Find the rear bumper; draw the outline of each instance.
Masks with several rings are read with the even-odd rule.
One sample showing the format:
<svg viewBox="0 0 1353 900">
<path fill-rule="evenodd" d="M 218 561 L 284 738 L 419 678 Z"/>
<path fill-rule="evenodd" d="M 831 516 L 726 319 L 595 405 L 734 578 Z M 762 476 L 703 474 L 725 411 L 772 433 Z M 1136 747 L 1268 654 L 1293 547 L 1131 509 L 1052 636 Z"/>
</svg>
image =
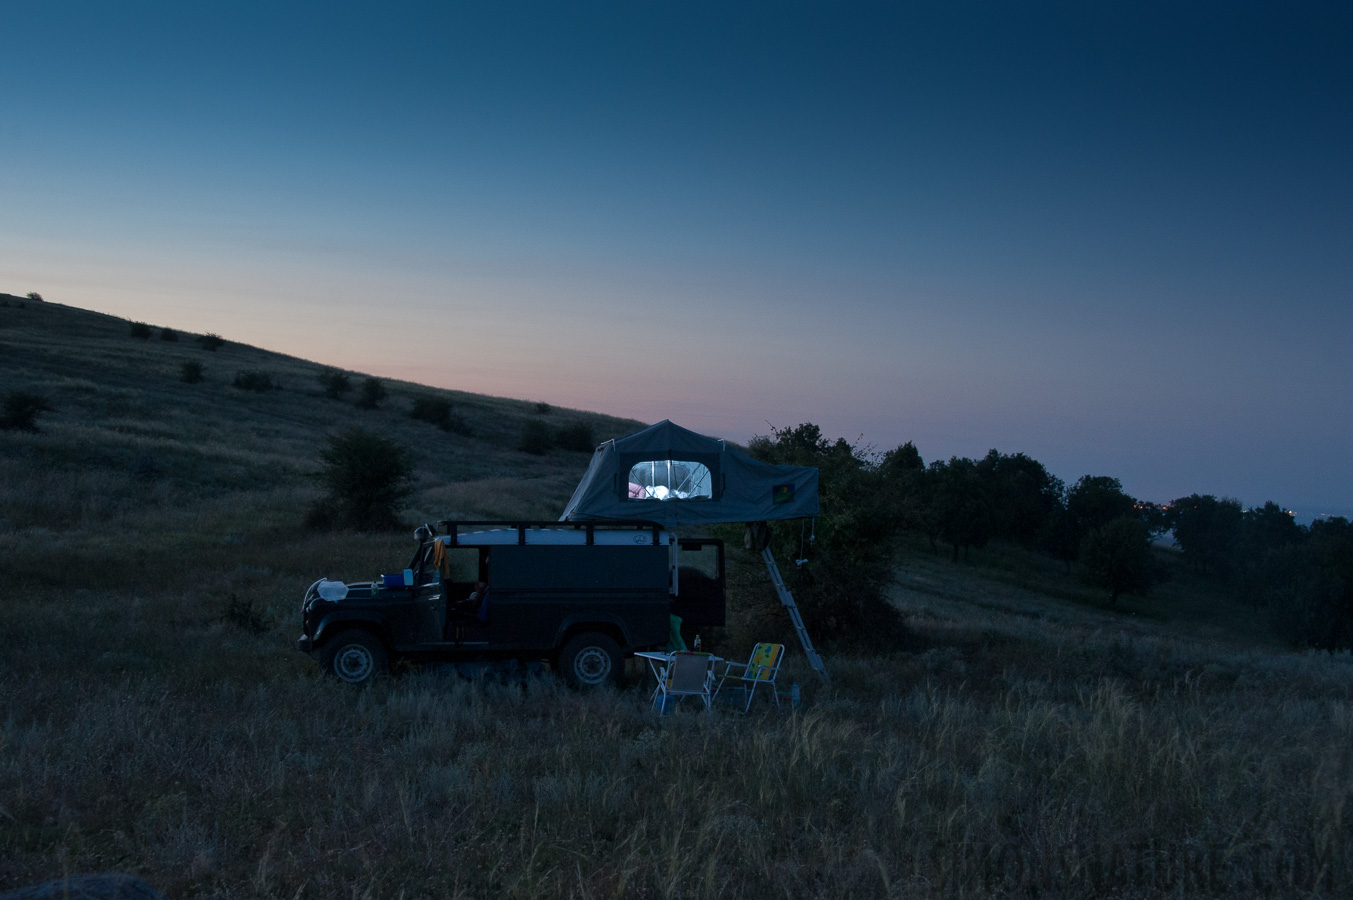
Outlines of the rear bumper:
<svg viewBox="0 0 1353 900">
<path fill-rule="evenodd" d="M 302 652 L 307 653 L 313 653 L 314 649 L 314 643 L 312 638 L 302 635 L 297 641 L 297 649 Z"/>
</svg>

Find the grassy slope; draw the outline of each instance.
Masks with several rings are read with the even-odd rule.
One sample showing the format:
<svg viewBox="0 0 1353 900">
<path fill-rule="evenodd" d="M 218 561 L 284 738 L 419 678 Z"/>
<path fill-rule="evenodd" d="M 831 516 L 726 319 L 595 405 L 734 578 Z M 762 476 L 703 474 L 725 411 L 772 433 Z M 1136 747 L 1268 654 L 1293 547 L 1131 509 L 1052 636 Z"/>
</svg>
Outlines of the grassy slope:
<svg viewBox="0 0 1353 900">
<path fill-rule="evenodd" d="M 56 406 L 37 435 L 0 431 L 0 636 L 0 890 L 70 872 L 118 870 L 139 872 L 175 896 L 914 896 L 1035 885 L 1046 895 L 1159 891 L 1167 876 L 1217 896 L 1305 877 L 1324 859 L 1346 878 L 1353 779 L 1353 669 L 1347 657 L 1288 654 L 1232 605 L 1182 572 L 1150 598 L 1110 610 L 1052 563 L 997 548 L 964 567 L 905 548 L 894 598 L 908 612 L 922 650 L 859 659 L 828 655 L 834 686 L 819 689 L 793 652 L 786 677 L 803 681 L 810 701 L 800 715 L 651 717 L 638 671 L 629 689 L 584 697 L 548 681 L 504 687 L 415 674 L 356 692 L 318 678 L 313 663 L 291 650 L 299 591 L 316 576 L 368 577 L 404 557 L 408 536 L 313 535 L 298 528 L 324 433 L 358 423 L 388 431 L 416 452 L 420 485 L 406 518 L 557 514 L 587 462 L 584 453 L 533 457 L 511 450 L 534 404 L 447 392 L 475 437 L 449 436 L 404 415 L 416 386 L 393 384 L 385 410 L 368 412 L 317 396 L 317 365 L 230 343 L 213 355 L 190 341 L 133 340 L 124 321 L 50 304 L 0 308 L 0 390 L 37 390 Z M 266 370 L 285 390 L 258 396 L 228 387 L 235 371 Z M 179 364 L 193 358 L 207 366 L 203 385 L 178 382 Z M 601 440 L 637 424 L 590 415 Z M 730 655 L 746 652 L 747 633 L 726 636 Z M 552 411 L 554 425 L 588 414 Z"/>
</svg>

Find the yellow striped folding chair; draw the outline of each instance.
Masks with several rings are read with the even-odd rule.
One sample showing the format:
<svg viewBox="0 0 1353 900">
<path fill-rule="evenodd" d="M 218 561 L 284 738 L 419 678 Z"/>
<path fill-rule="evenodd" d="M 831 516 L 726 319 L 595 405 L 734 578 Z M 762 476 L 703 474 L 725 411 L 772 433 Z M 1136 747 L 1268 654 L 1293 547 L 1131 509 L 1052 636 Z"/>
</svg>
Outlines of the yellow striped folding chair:
<svg viewBox="0 0 1353 900">
<path fill-rule="evenodd" d="M 749 711 L 757 686 L 767 686 L 778 708 L 780 704 L 778 695 L 775 690 L 775 681 L 785 649 L 783 644 L 759 643 L 754 648 L 747 664 L 728 663 L 716 691 L 716 697 L 731 680 L 745 692 L 746 700 L 744 713 Z"/>
</svg>

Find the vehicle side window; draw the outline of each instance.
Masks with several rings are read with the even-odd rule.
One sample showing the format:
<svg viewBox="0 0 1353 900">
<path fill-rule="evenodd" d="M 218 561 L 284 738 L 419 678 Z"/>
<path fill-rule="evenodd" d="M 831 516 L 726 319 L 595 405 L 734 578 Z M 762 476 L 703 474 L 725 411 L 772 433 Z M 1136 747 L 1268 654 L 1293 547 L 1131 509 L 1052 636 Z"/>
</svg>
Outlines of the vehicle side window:
<svg viewBox="0 0 1353 900">
<path fill-rule="evenodd" d="M 680 554 L 680 565 L 683 571 L 688 570 L 710 580 L 717 580 L 719 576 L 719 557 L 717 544 L 711 543 L 693 546 L 683 543 Z"/>
<path fill-rule="evenodd" d="M 451 547 L 446 549 L 444 563 L 441 570 L 443 582 L 473 584 L 480 579 L 480 548 Z"/>
</svg>

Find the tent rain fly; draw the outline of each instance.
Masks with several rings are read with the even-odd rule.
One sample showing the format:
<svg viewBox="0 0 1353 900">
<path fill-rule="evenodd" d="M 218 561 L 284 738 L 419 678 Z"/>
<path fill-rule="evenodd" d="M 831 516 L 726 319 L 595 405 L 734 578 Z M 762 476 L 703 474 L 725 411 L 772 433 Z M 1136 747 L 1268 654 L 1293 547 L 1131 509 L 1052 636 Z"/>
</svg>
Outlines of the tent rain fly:
<svg viewBox="0 0 1353 900">
<path fill-rule="evenodd" d="M 818 514 L 817 468 L 773 465 L 758 461 L 718 439 L 706 437 L 665 420 L 640 432 L 599 445 L 588 468 L 560 520 L 646 519 L 672 528 L 680 525 L 749 522 L 810 517 Z"/>
</svg>

